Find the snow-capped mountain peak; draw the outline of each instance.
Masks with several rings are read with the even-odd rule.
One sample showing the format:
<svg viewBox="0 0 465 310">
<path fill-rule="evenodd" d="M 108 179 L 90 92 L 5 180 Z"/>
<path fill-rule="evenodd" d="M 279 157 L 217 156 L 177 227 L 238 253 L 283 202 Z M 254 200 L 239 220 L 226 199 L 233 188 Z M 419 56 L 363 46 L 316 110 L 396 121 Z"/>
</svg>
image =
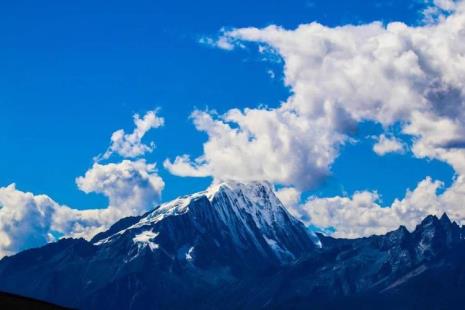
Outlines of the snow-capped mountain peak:
<svg viewBox="0 0 465 310">
<path fill-rule="evenodd" d="M 147 241 L 147 247 L 153 250 L 163 249 L 163 239 L 168 238 L 171 242 L 178 243 L 178 248 L 191 249 L 189 256 L 195 261 L 195 254 L 199 255 L 199 245 L 203 242 L 213 242 L 216 248 L 227 248 L 230 253 L 244 259 L 249 256 L 254 256 L 254 261 L 260 258 L 269 262 L 274 261 L 279 264 L 289 262 L 297 258 L 303 253 L 319 245 L 319 239 L 307 230 L 302 223 L 290 215 L 274 193 L 273 186 L 267 182 L 257 182 L 243 183 L 232 181 L 213 184 L 204 191 L 180 197 L 161 205 L 151 212 L 110 235 L 94 240 L 94 244 L 99 245 L 116 242 L 127 234 L 131 235 L 133 239 L 147 231 L 156 236 Z M 144 244 L 140 240 L 137 244 L 138 249 Z M 149 246 L 157 243 L 157 247 Z M 177 252 L 172 255 L 179 256 Z"/>
<path fill-rule="evenodd" d="M 273 186 L 268 182 L 260 182 L 256 181 L 248 183 L 242 183 L 234 181 L 228 181 L 219 183 L 213 184 L 205 190 L 192 194 L 179 197 L 171 201 L 162 204 L 148 215 L 141 223 L 148 222 L 156 223 L 168 216 L 180 215 L 188 211 L 192 202 L 205 197 L 216 207 L 213 203 L 221 198 L 225 199 L 229 199 L 231 203 L 235 204 L 237 208 L 251 211 L 257 209 L 251 213 L 259 227 L 264 220 L 268 225 L 277 220 L 276 216 L 276 212 L 280 213 L 284 211 L 289 216 L 290 216 L 281 202 L 275 195 Z"/>
</svg>

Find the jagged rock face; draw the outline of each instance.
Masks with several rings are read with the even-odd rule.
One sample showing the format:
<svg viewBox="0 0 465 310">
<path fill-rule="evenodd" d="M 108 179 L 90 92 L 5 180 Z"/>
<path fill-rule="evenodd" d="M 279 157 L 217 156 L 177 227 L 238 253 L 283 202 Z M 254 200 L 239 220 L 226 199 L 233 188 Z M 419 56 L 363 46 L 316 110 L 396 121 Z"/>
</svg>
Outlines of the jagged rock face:
<svg viewBox="0 0 465 310">
<path fill-rule="evenodd" d="M 234 182 L 228 182 L 211 187 L 206 191 L 183 197 L 162 205 L 143 216 L 127 218 L 118 222 L 107 231 L 96 236 L 89 242 L 82 240 L 63 240 L 45 247 L 24 252 L 0 262 L 0 289 L 50 301 L 67 306 L 87 308 L 164 308 L 181 307 L 206 298 L 214 288 L 228 285 L 291 262 L 318 248 L 318 238 L 307 230 L 304 225 L 289 214 L 274 194 L 271 184 L 265 183 L 251 183 L 246 185 Z"/>
<path fill-rule="evenodd" d="M 456 223 L 452 223 L 445 213 L 439 220 L 433 216 L 427 216 L 417 228 L 412 236 L 416 244 L 416 248 L 415 248 L 418 259 L 426 259 L 433 258 L 440 254 L 461 240 L 461 229 Z"/>
<path fill-rule="evenodd" d="M 268 304 L 278 307 L 293 305 L 298 308 L 310 305 L 317 308 L 349 308 L 362 304 L 368 309 L 375 307 L 385 309 L 416 309 L 425 307 L 429 309 L 447 308 L 452 306 L 461 305 L 465 302 L 465 244 L 463 230 L 445 215 L 439 219 L 434 216 L 428 216 L 410 233 L 404 226 L 385 235 L 351 240 L 339 240 L 321 236 L 322 249 L 314 252 L 294 264 L 284 267 L 280 273 L 271 275 L 248 287 L 257 287 L 247 297 L 237 302 L 236 306 L 259 307 Z"/>
</svg>

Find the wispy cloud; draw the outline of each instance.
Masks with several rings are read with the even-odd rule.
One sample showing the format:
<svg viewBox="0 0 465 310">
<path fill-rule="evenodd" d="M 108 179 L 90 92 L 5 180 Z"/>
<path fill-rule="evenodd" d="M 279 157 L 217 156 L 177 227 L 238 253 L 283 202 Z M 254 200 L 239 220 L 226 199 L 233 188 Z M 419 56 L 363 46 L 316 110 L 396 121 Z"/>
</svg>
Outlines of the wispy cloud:
<svg viewBox="0 0 465 310">
<path fill-rule="evenodd" d="M 204 45 L 229 51 L 233 50 L 235 47 L 235 45 L 227 40 L 226 38 L 222 37 L 217 38 L 215 39 L 210 37 L 204 36 L 199 39 L 199 43 L 204 44 Z"/>
<path fill-rule="evenodd" d="M 111 137 L 111 144 L 105 153 L 96 157 L 96 161 L 109 159 L 112 154 L 117 154 L 125 158 L 133 158 L 141 156 L 148 152 L 152 152 L 155 147 L 155 143 L 145 144 L 141 142 L 147 132 L 152 129 L 160 127 L 164 125 L 164 118 L 157 116 L 158 110 L 152 110 L 154 111 L 149 111 L 141 118 L 138 113 L 133 116 L 135 128 L 132 133 L 126 133 L 122 128 L 114 132 Z"/>
</svg>

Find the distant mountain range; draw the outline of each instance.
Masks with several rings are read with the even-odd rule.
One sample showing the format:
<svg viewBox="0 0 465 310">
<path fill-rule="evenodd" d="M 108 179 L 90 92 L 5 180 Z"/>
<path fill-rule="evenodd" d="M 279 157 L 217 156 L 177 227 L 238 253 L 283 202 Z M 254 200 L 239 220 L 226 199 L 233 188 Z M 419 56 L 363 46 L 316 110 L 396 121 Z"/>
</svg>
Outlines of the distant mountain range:
<svg viewBox="0 0 465 310">
<path fill-rule="evenodd" d="M 258 309 L 262 308 L 297 309 L 447 309 L 463 308 L 465 304 L 465 229 L 450 221 L 446 214 L 441 217 L 428 216 L 411 233 L 404 227 L 384 235 L 350 240 L 333 238 L 309 232 L 302 223 L 290 215 L 276 196 L 270 184 L 254 182 L 247 184 L 229 182 L 213 186 L 205 191 L 173 200 L 142 216 L 125 218 L 117 222 L 108 230 L 95 236 L 91 241 L 80 239 L 65 239 L 0 260 L 0 291 L 18 294 L 73 308 L 92 309 Z"/>
</svg>

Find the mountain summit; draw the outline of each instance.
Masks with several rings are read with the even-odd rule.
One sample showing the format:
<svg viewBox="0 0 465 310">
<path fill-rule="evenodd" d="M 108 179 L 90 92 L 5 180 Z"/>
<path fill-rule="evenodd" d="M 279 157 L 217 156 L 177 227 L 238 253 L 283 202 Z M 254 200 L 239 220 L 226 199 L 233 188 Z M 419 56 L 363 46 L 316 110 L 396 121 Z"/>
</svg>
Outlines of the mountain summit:
<svg viewBox="0 0 465 310">
<path fill-rule="evenodd" d="M 208 257 L 208 262 L 216 259 L 229 261 L 231 257 L 242 266 L 248 265 L 254 268 L 289 263 L 319 245 L 318 237 L 306 229 L 302 223 L 291 216 L 275 195 L 271 184 L 264 182 L 254 182 L 246 184 L 235 182 L 224 182 L 210 187 L 205 191 L 181 197 L 161 205 L 153 211 L 125 225 L 118 223 L 107 232 L 93 237 L 92 242 L 97 247 L 110 247 L 124 240 L 132 240 L 128 260 L 147 250 L 162 256 L 168 253 L 172 256 L 187 258 L 191 263 L 201 262 L 203 257 Z"/>
</svg>

